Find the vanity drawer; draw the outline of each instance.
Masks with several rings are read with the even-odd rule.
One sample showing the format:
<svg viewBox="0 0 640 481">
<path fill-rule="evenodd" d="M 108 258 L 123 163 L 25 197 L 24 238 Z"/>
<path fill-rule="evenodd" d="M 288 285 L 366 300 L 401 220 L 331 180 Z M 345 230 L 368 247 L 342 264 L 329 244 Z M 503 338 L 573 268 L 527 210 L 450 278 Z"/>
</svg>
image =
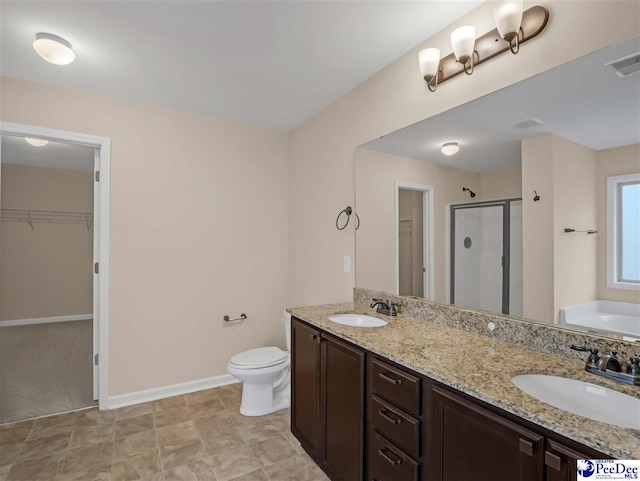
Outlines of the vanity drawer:
<svg viewBox="0 0 640 481">
<path fill-rule="evenodd" d="M 369 466 L 368 481 L 418 481 L 419 477 L 420 465 L 414 461 L 400 450 L 387 441 L 381 436 L 373 432 L 373 438 L 369 445 Z"/>
<path fill-rule="evenodd" d="M 382 434 L 405 452 L 417 458 L 420 457 L 420 421 L 410 416 L 405 414 L 399 409 L 375 396 L 373 396 L 371 407 L 371 418 L 372 424 L 375 430 Z"/>
<path fill-rule="evenodd" d="M 421 382 L 420 378 L 406 372 L 381 361 L 375 358 L 372 362 L 372 387 L 373 393 L 382 397 L 402 408 L 410 412 L 419 416 L 421 413 Z"/>
</svg>

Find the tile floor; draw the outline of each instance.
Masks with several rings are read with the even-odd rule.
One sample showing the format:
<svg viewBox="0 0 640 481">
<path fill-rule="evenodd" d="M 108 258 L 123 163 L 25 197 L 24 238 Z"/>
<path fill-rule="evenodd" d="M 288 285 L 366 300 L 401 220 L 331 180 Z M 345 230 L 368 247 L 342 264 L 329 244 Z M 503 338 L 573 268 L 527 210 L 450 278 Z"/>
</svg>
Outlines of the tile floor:
<svg viewBox="0 0 640 481">
<path fill-rule="evenodd" d="M 241 383 L 105 412 L 93 408 L 39 419 L 0 426 L 0 481 L 271 481 L 319 481 L 328 479 L 303 450 L 290 432 L 289 409 L 263 417 L 245 417 L 239 414 Z"/>
</svg>

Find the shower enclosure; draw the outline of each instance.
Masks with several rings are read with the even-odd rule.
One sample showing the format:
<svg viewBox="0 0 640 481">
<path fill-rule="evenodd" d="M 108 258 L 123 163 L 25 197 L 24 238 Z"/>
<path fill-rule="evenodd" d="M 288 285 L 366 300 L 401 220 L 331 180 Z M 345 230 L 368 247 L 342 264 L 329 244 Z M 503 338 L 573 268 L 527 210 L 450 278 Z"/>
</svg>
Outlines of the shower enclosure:
<svg viewBox="0 0 640 481">
<path fill-rule="evenodd" d="M 502 200 L 453 205 L 450 208 L 450 299 L 452 304 L 515 315 L 522 316 L 522 199 L 506 199 Z"/>
</svg>

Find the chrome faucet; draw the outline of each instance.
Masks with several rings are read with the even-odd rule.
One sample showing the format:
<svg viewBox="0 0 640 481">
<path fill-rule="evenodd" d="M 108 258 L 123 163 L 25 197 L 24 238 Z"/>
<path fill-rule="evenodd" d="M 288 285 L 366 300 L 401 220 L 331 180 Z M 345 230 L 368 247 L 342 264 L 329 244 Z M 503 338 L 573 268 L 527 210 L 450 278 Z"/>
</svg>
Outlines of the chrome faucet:
<svg viewBox="0 0 640 481">
<path fill-rule="evenodd" d="M 601 372 L 605 372 L 609 370 L 616 372 L 622 372 L 622 366 L 620 362 L 617 358 L 617 352 L 615 351 L 610 354 L 603 356 L 600 360 L 598 364 L 598 368 Z"/>
<path fill-rule="evenodd" d="M 370 307 L 372 308 L 377 307 L 376 312 L 394 317 L 397 316 L 397 307 L 399 307 L 399 304 L 394 303 L 377 298 L 373 298 Z"/>
<path fill-rule="evenodd" d="M 640 386 L 640 356 L 635 356 L 630 358 L 630 363 L 625 372 L 623 372 L 622 363 L 618 360 L 616 350 L 608 354 L 601 357 L 603 358 L 598 357 L 598 350 L 576 345 L 570 345 L 571 349 L 579 351 L 589 351 L 590 355 L 586 362 L 585 367 L 586 371 L 606 378 L 632 385 Z"/>
</svg>

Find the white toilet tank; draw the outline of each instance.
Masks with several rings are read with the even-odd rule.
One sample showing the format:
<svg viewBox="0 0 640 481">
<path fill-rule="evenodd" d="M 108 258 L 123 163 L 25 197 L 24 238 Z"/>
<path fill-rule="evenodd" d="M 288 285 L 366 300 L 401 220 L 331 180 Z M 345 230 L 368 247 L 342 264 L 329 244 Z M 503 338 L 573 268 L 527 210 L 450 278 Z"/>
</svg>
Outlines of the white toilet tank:
<svg viewBox="0 0 640 481">
<path fill-rule="evenodd" d="M 284 311 L 282 320 L 284 323 L 285 330 L 286 342 L 287 351 L 291 352 L 291 316 L 288 312 Z"/>
</svg>

